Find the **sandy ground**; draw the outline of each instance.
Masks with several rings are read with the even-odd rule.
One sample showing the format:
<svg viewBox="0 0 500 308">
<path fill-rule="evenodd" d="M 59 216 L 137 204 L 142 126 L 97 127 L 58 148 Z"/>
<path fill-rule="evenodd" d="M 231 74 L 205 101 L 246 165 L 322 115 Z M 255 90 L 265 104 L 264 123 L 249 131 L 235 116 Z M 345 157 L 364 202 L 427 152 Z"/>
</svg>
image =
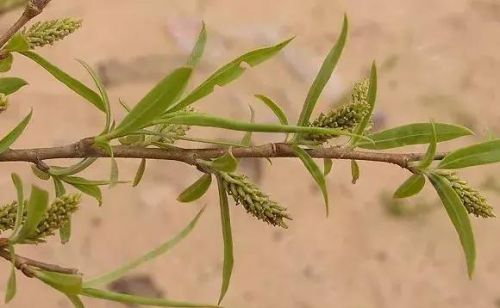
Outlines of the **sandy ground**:
<svg viewBox="0 0 500 308">
<path fill-rule="evenodd" d="M 51 60 L 78 77 L 90 82 L 84 71 L 74 59 L 83 59 L 100 69 L 106 79 L 118 118 L 123 116 L 117 98 L 134 103 L 165 73 L 184 60 L 202 20 L 206 22 L 210 36 L 207 54 L 195 79 L 198 83 L 218 66 L 247 50 L 298 35 L 285 52 L 199 104 L 201 110 L 241 119 L 248 119 L 248 103 L 254 104 L 258 121 L 272 121 L 274 116 L 251 97 L 256 93 L 264 93 L 274 98 L 284 106 L 292 119 L 296 118 L 308 87 L 322 58 L 338 35 L 343 12 L 348 12 L 352 26 L 347 48 L 319 109 L 324 110 L 366 72 L 372 59 L 376 59 L 380 67 L 380 87 L 377 111 L 383 125 L 387 127 L 409 122 L 433 120 L 465 124 L 477 131 L 477 136 L 455 142 L 454 146 L 484 139 L 490 133 L 499 133 L 500 28 L 500 4 L 493 0 L 394 1 L 260 0 L 248 1 L 214 0 L 208 1 L 54 0 L 44 18 L 72 16 L 83 18 L 86 26 L 70 39 L 41 52 Z M 500 226 L 497 220 L 473 220 L 477 240 L 478 258 L 475 278 L 469 282 L 457 237 L 447 217 L 430 190 L 397 213 L 381 194 L 390 194 L 408 174 L 394 166 L 361 163 L 362 178 L 354 187 L 350 183 L 348 162 L 337 162 L 328 183 L 333 206 L 333 216 L 325 218 L 320 194 L 307 173 L 296 160 L 274 160 L 272 168 L 265 162 L 245 162 L 245 170 L 277 200 L 289 207 L 294 219 L 289 230 L 277 230 L 251 219 L 240 207 L 232 208 L 236 260 L 232 283 L 225 301 L 225 307 L 246 308 L 305 308 L 328 307 L 356 308 L 425 307 L 500 307 L 500 271 L 498 237 Z M 186 206 L 175 202 L 176 195 L 197 177 L 196 170 L 177 163 L 151 161 L 142 186 L 132 190 L 127 184 L 105 192 L 105 206 L 99 209 L 92 199 L 86 199 L 74 222 L 74 235 L 71 243 L 63 247 L 55 240 L 46 245 L 21 249 L 24 254 L 47 261 L 78 267 L 89 277 L 106 271 L 156 245 L 182 229 L 201 205 L 208 205 L 207 211 L 194 233 L 172 252 L 135 272 L 151 279 L 149 289 L 170 298 L 214 302 L 218 295 L 222 254 L 216 191 L 212 191 L 196 205 Z M 17 147 L 53 146 L 67 143 L 99 132 L 103 120 L 92 108 L 25 59 L 17 58 L 14 73 L 27 79 L 31 85 L 13 98 L 10 110 L 2 116 L 2 130 L 12 127 L 33 106 L 35 114 L 26 135 L 18 142 Z M 9 307 L 71 307 L 64 298 L 35 281 L 21 278 L 19 295 Z M 8 174 L 14 169 L 25 176 L 26 182 L 36 182 L 23 164 L 2 164 L 0 183 L 3 203 L 15 197 Z M 492 178 L 499 171 L 498 167 L 468 169 L 465 174 L 475 186 L 495 186 Z M 132 178 L 139 161 L 123 160 L 120 164 L 122 178 Z M 106 161 L 87 173 L 92 178 L 104 177 L 108 171 Z M 123 307 L 118 304 L 87 300 L 88 307 Z M 16 18 L 16 12 L 1 17 L 0 26 L 2 30 Z M 498 190 L 490 189 L 485 191 L 493 205 L 499 202 Z M 210 131 L 207 136 L 228 138 L 226 132 Z M 4 262 L 0 267 L 1 278 L 5 280 L 9 267 Z M 277 140 L 258 134 L 257 141 Z"/>
</svg>

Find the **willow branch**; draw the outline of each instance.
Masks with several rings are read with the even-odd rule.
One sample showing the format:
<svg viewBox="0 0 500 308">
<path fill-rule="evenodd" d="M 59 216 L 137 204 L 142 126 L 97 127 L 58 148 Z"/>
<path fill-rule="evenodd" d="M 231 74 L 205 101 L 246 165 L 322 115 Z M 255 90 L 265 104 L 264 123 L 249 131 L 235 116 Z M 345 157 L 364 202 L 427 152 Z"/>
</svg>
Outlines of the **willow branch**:
<svg viewBox="0 0 500 308">
<path fill-rule="evenodd" d="M 10 39 L 16 33 L 23 27 L 32 19 L 41 13 L 51 0 L 30 0 L 27 4 L 22 14 L 18 19 L 0 38 L 0 47 L 3 47 Z"/>
<path fill-rule="evenodd" d="M 62 267 L 58 265 L 46 263 L 25 257 L 17 255 L 13 258 L 8 250 L 3 247 L 0 251 L 0 257 L 10 262 L 14 262 L 15 267 L 29 277 L 33 277 L 34 275 L 33 268 L 35 268 L 47 271 L 68 274 L 78 274 L 78 269 L 68 268 Z"/>
<path fill-rule="evenodd" d="M 110 157 L 105 151 L 93 146 L 94 138 L 87 138 L 75 143 L 59 147 L 9 150 L 0 154 L 0 162 L 31 162 L 37 164 L 44 160 L 68 158 Z M 114 157 L 121 158 L 143 158 L 147 159 L 180 161 L 192 165 L 197 165 L 197 159 L 211 159 L 219 157 L 228 152 L 228 148 L 215 148 L 187 149 L 173 147 L 168 149 L 148 148 L 133 146 L 113 146 Z M 307 149 L 310 156 L 314 158 L 326 158 L 380 162 L 394 164 L 407 169 L 411 168 L 410 162 L 420 160 L 424 157 L 424 153 L 391 153 L 360 151 L 338 147 Z M 297 157 L 291 144 L 281 143 L 271 143 L 263 145 L 250 147 L 232 147 L 232 154 L 237 158 L 274 158 Z M 440 160 L 444 157 L 445 153 L 435 155 L 435 160 Z"/>
</svg>

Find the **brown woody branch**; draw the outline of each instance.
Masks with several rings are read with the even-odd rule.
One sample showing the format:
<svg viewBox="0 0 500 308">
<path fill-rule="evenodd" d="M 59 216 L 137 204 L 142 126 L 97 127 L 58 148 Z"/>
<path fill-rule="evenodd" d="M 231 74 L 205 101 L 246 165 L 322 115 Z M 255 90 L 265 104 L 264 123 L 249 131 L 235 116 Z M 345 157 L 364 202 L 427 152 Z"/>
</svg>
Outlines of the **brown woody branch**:
<svg viewBox="0 0 500 308">
<path fill-rule="evenodd" d="M 24 11 L 17 21 L 0 37 L 0 48 L 4 46 L 10 39 L 16 33 L 23 27 L 32 19 L 41 13 L 51 0 L 32 0 L 27 3 Z M 0 51 L 0 57 L 3 55 Z"/>
<path fill-rule="evenodd" d="M 106 152 L 93 146 L 94 138 L 86 138 L 75 143 L 59 147 L 9 150 L 0 155 L 0 162 L 13 162 L 18 161 L 31 162 L 37 164 L 45 160 L 67 158 L 110 157 Z M 192 165 L 198 165 L 197 159 L 212 159 L 227 153 L 228 148 L 215 148 L 187 149 L 174 147 L 167 149 L 148 148 L 132 146 L 113 146 L 114 157 L 123 158 L 141 158 L 159 160 L 170 160 L 183 162 Z M 411 169 L 409 162 L 422 160 L 424 153 L 388 153 L 364 151 L 360 151 L 339 147 L 308 149 L 310 157 L 381 162 L 395 164 L 403 168 Z M 238 147 L 232 148 L 232 154 L 237 158 L 260 158 L 297 157 L 291 144 L 281 143 L 271 143 L 263 145 L 250 147 Z M 444 158 L 445 152 L 435 155 L 435 161 Z"/>
</svg>

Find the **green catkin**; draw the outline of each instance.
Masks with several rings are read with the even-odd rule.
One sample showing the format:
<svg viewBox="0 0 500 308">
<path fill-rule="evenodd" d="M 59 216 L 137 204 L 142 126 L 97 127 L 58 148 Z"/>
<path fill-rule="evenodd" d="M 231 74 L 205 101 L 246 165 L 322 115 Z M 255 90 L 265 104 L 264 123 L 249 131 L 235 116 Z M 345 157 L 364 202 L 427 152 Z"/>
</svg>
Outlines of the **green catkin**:
<svg viewBox="0 0 500 308">
<path fill-rule="evenodd" d="M 69 221 L 72 214 L 77 211 L 81 198 L 81 194 L 68 194 L 55 199 L 49 207 L 42 221 L 38 224 L 36 232 L 29 240 L 36 242 L 43 242 L 45 238 L 51 236 L 65 224 Z M 18 205 L 17 200 L 0 208 L 0 233 L 14 228 L 15 224 L 17 209 Z M 26 215 L 26 210 L 22 219 L 24 220 Z M 25 201 L 25 209 L 26 207 L 27 201 Z"/>
<path fill-rule="evenodd" d="M 8 106 L 8 98 L 5 94 L 1 93 L 0 94 L 0 113 L 1 113 L 7 110 Z"/>
<path fill-rule="evenodd" d="M 288 227 L 284 220 L 286 219 L 291 220 L 286 208 L 280 206 L 277 202 L 270 200 L 268 195 L 264 194 L 256 185 L 250 182 L 246 176 L 233 173 L 219 172 L 219 175 L 223 181 L 224 186 L 228 194 L 232 196 L 236 204 L 241 204 L 246 210 L 249 213 L 258 219 L 266 222 L 274 226 L 278 226 L 284 228 Z"/>
<path fill-rule="evenodd" d="M 455 172 L 444 171 L 438 173 L 445 177 L 450 183 L 455 192 L 457 193 L 469 214 L 473 214 L 477 217 L 481 217 L 486 218 L 496 217 L 493 211 L 493 207 L 488 203 L 485 197 L 481 195 L 478 191 L 470 187 L 467 182 L 459 178 Z"/>
<path fill-rule="evenodd" d="M 81 27 L 82 21 L 69 18 L 59 19 L 41 22 L 37 22 L 28 29 L 23 30 L 23 34 L 26 38 L 31 48 L 42 47 L 46 45 L 51 45 L 58 41 L 63 39 Z"/>
<path fill-rule="evenodd" d="M 354 85 L 351 96 L 351 101 L 347 104 L 342 105 L 332 110 L 325 114 L 321 113 L 317 119 L 312 122 L 309 126 L 314 127 L 330 128 L 341 129 L 349 132 L 353 132 L 359 124 L 369 113 L 370 107 L 367 101 L 368 90 L 369 86 L 369 79 L 365 79 L 358 82 Z M 312 134 L 304 136 L 307 140 L 319 142 L 325 142 L 332 138 L 337 137 L 337 135 L 319 135 Z"/>
</svg>

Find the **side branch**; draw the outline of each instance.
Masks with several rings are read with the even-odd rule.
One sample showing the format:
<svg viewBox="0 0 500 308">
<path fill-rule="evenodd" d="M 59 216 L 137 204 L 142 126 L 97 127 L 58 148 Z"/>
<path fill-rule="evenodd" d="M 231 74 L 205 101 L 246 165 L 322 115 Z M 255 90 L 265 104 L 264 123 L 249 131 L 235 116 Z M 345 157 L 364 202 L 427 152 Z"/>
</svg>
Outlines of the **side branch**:
<svg viewBox="0 0 500 308">
<path fill-rule="evenodd" d="M 44 160 L 66 158 L 109 157 L 106 152 L 93 146 L 93 138 L 87 138 L 76 143 L 60 147 L 10 150 L 0 154 L 0 162 L 15 161 L 31 162 L 37 164 Z M 113 151 L 115 157 L 124 158 L 142 158 L 160 160 L 170 160 L 183 162 L 192 165 L 197 165 L 197 159 L 214 159 L 228 152 L 228 148 L 211 148 L 193 149 L 175 148 L 167 149 L 147 148 L 131 146 L 114 146 Z M 340 147 L 331 147 L 306 150 L 314 158 L 324 158 L 381 162 L 395 164 L 403 168 L 411 168 L 410 162 L 420 160 L 424 157 L 424 153 L 388 153 L 361 151 L 353 150 Z M 291 145 L 283 143 L 273 143 L 264 145 L 251 147 L 238 147 L 232 148 L 232 154 L 238 158 L 272 158 L 297 157 Z M 435 155 L 435 160 L 442 160 L 446 154 L 442 153 Z"/>
</svg>

